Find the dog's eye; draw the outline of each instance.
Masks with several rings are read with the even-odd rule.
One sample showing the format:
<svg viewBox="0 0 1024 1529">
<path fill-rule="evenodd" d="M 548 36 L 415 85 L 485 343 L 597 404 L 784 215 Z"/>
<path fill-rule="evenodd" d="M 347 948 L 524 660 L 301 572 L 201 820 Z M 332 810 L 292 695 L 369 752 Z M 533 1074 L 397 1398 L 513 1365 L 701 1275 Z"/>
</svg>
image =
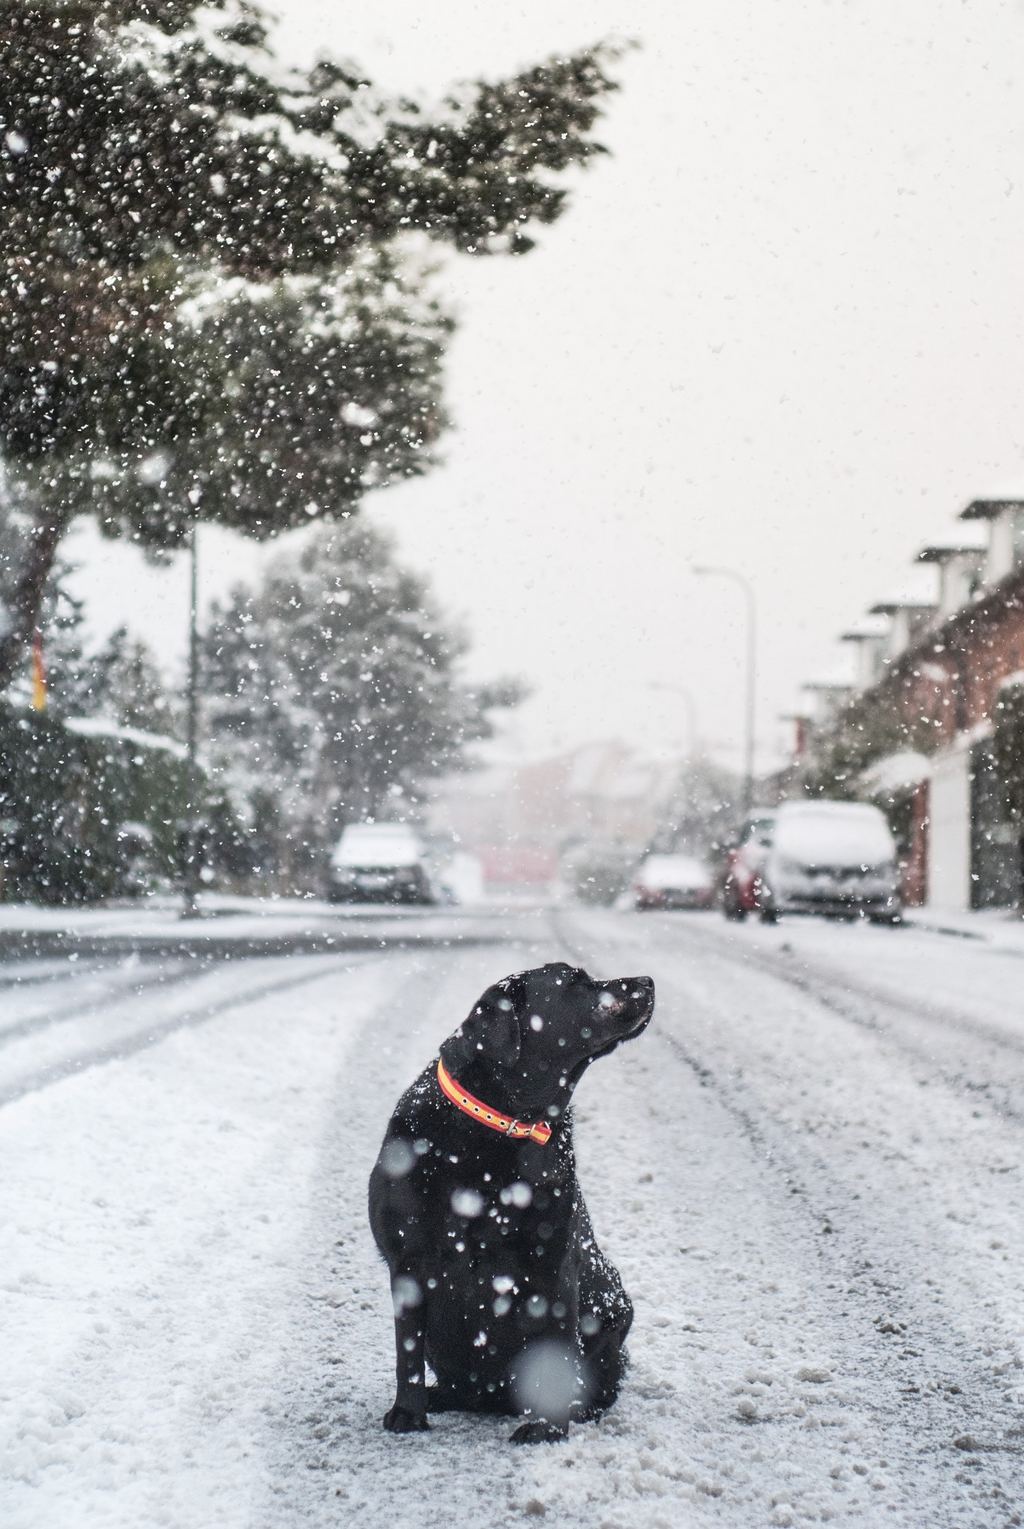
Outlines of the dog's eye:
<svg viewBox="0 0 1024 1529">
<path fill-rule="evenodd" d="M 581 1028 L 581 1034 L 582 1038 L 587 1039 L 591 1038 L 593 1032 L 589 1026 L 585 1026 Z"/>
</svg>

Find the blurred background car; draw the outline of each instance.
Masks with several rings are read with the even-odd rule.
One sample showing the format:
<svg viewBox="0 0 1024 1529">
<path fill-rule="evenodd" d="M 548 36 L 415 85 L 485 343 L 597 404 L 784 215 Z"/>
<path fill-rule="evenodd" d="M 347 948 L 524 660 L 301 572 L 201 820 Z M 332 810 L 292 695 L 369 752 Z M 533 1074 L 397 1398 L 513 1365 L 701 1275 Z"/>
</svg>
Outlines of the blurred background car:
<svg viewBox="0 0 1024 1529">
<path fill-rule="evenodd" d="M 756 891 L 759 874 L 770 847 L 775 818 L 775 809 L 754 809 L 742 822 L 736 836 L 726 847 L 718 899 L 720 907 L 727 918 L 741 920 L 757 909 Z"/>
<path fill-rule="evenodd" d="M 713 880 L 709 867 L 696 858 L 685 854 L 671 853 L 655 853 L 647 856 L 636 872 L 633 883 L 633 906 L 639 910 L 677 908 L 711 908 L 714 899 Z"/>
<path fill-rule="evenodd" d="M 763 921 L 773 922 L 782 914 L 798 912 L 867 917 L 877 921 L 898 923 L 902 916 L 896 843 L 884 814 L 875 806 L 855 802 L 820 800 L 783 803 L 777 813 L 771 839 L 755 878 L 755 899 Z"/>
<path fill-rule="evenodd" d="M 413 829 L 402 823 L 349 824 L 344 830 L 331 856 L 326 895 L 331 902 L 381 902 L 401 904 L 434 904 L 439 900 L 430 873 L 423 844 Z"/>
</svg>

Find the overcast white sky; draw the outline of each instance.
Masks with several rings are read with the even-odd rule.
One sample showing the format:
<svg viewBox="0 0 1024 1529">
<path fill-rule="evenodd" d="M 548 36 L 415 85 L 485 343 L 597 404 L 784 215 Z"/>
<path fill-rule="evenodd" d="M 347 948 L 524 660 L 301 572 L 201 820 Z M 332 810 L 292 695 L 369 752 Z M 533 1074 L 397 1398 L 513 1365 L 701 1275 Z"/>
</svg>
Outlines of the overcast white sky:
<svg viewBox="0 0 1024 1529">
<path fill-rule="evenodd" d="M 502 6 L 472 0 L 349 7 L 317 0 L 279 0 L 290 49 L 321 48 L 362 61 L 385 87 L 441 89 L 449 79 L 501 72 L 610 33 L 636 35 L 645 46 L 622 66 L 623 89 L 601 133 L 614 154 L 581 179 L 568 215 L 524 261 L 449 261 L 442 281 L 461 321 L 448 366 L 453 418 L 443 470 L 371 500 L 367 513 L 395 530 L 404 553 L 472 631 L 476 673 L 522 673 L 536 688 L 511 734 L 529 752 L 615 734 L 667 747 L 686 737 L 682 702 L 649 682 L 689 687 L 704 737 L 726 757 L 739 757 L 743 637 L 738 590 L 690 576 L 691 562 L 728 563 L 757 583 L 761 629 L 758 740 L 765 763 L 789 734 L 778 715 L 794 708 L 801 680 L 833 673 L 844 658 L 832 639 L 874 599 L 901 585 L 918 546 L 949 531 L 968 498 L 1024 487 L 1024 112 L 1024 4 L 1019 0 L 756 0 L 524 1 Z M 185 588 L 178 573 L 148 574 L 129 549 L 101 549 L 81 577 L 104 625 L 126 616 L 175 651 Z M 240 563 L 223 537 L 207 544 L 219 585 Z"/>
</svg>

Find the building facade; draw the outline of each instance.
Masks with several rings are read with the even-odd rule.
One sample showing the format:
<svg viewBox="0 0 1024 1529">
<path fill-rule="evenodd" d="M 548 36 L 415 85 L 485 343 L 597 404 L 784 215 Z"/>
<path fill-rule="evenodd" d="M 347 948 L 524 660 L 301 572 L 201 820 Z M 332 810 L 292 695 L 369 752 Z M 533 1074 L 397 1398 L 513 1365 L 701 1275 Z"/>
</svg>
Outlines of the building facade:
<svg viewBox="0 0 1024 1529">
<path fill-rule="evenodd" d="M 1024 683 L 1024 500 L 976 500 L 962 512 L 963 536 L 954 542 L 923 548 L 918 560 L 936 569 L 935 598 L 877 603 L 872 615 L 889 617 L 888 629 L 861 625 L 846 635 L 858 645 L 858 683 L 828 730 L 819 735 L 818 749 L 832 745 L 841 733 L 867 756 L 914 757 L 921 761 L 918 778 L 904 781 L 908 808 L 907 862 L 916 885 L 931 905 L 961 909 L 1014 905 L 1020 896 L 1019 827 L 1011 819 L 992 749 L 1001 695 L 1009 684 Z"/>
</svg>

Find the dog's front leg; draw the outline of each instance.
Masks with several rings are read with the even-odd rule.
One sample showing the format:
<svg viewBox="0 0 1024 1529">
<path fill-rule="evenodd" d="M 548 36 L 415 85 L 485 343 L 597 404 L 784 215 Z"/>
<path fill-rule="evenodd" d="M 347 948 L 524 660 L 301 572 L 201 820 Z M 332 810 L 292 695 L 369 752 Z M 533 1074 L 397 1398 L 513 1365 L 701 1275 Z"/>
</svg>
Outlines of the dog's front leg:
<svg viewBox="0 0 1024 1529">
<path fill-rule="evenodd" d="M 523 1420 L 509 1437 L 514 1445 L 561 1441 L 567 1437 L 569 1422 L 578 1387 L 578 1361 L 570 1346 L 559 1339 L 542 1338 L 530 1344 L 518 1358 L 513 1385 L 518 1411 Z"/>
<path fill-rule="evenodd" d="M 517 1410 L 523 1420 L 510 1436 L 511 1443 L 522 1444 L 559 1441 L 567 1437 L 570 1418 L 582 1395 L 581 1354 L 578 1338 L 578 1292 L 572 1280 L 560 1284 L 545 1295 L 535 1287 L 525 1303 L 521 1320 L 527 1338 L 509 1373 Z"/>
<path fill-rule="evenodd" d="M 395 1317 L 396 1367 L 396 1400 L 383 1419 L 384 1429 L 400 1433 L 426 1430 L 428 1426 L 424 1352 L 426 1283 L 416 1268 L 400 1268 L 392 1273 L 391 1286 Z"/>
</svg>

